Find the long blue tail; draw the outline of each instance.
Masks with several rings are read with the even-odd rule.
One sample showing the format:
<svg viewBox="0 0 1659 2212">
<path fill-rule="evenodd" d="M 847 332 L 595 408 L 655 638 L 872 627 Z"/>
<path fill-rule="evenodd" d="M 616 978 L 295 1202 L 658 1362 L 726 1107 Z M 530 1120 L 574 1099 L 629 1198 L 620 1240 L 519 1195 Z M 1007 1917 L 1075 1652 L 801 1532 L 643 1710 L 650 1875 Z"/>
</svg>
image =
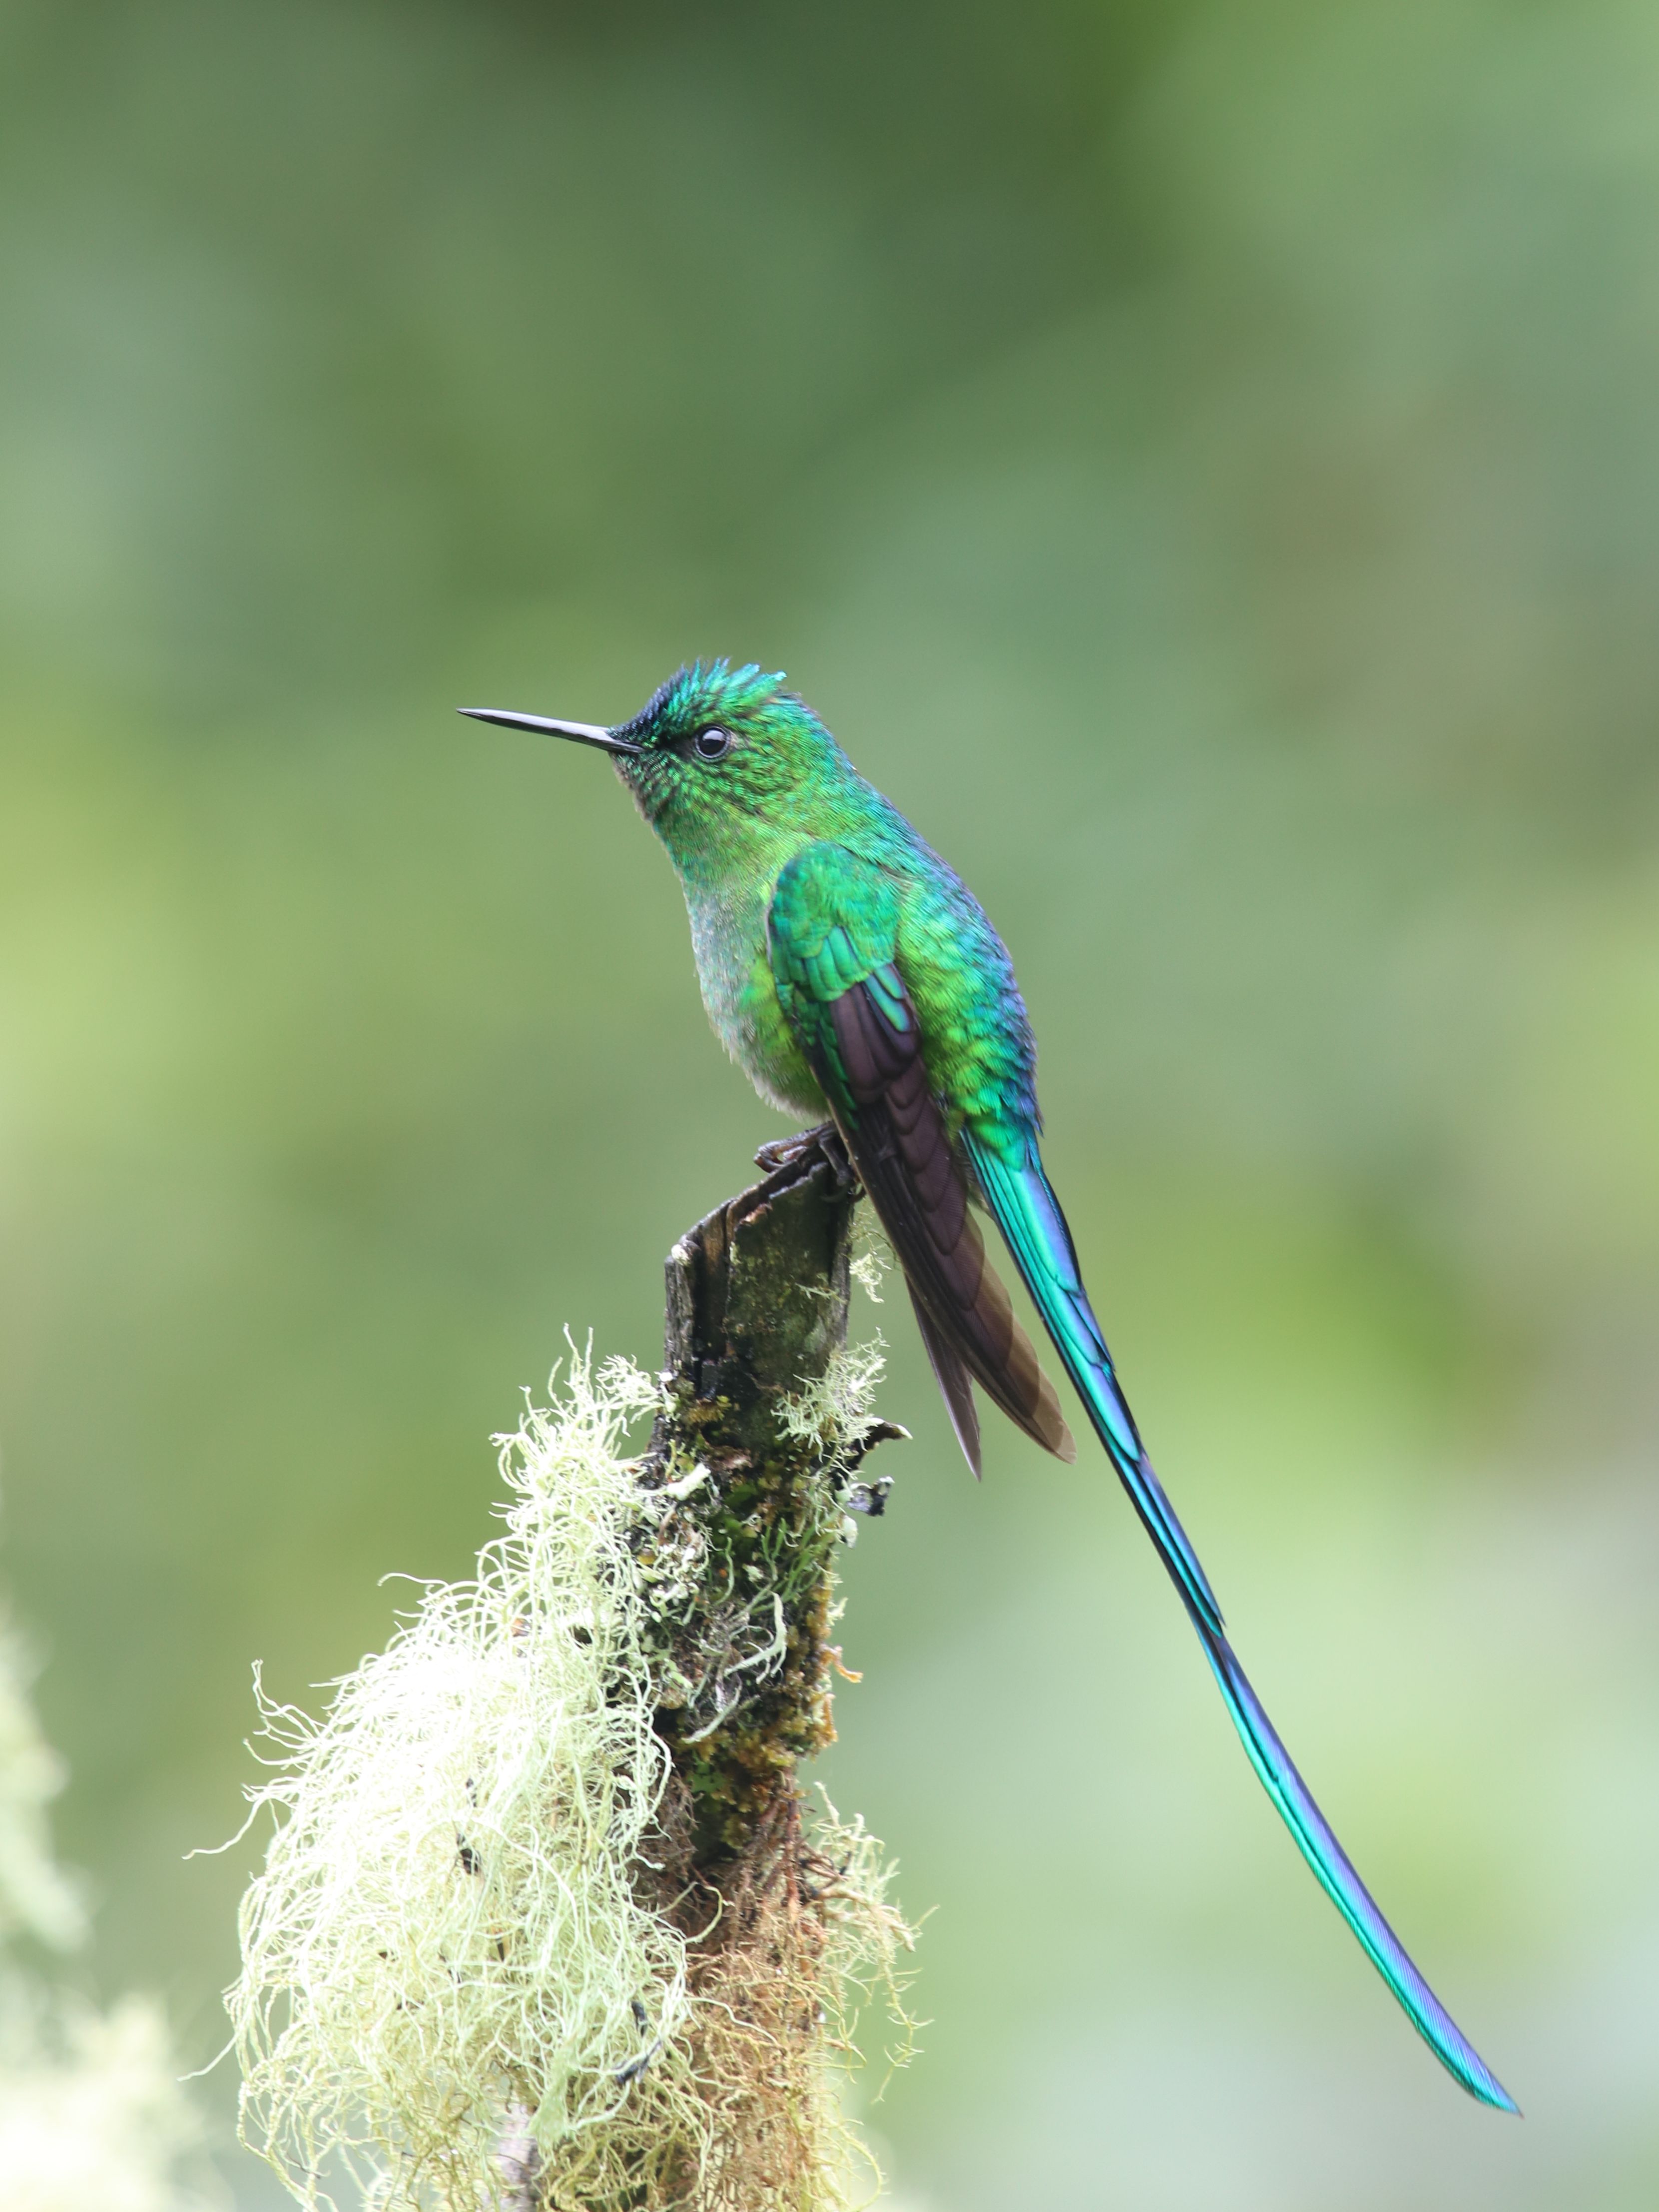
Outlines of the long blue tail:
<svg viewBox="0 0 1659 2212">
<path fill-rule="evenodd" d="M 1118 1387 L 1111 1358 L 1085 1288 L 1068 1227 L 1032 1142 L 1024 1167 L 1012 1170 L 969 1133 L 965 1140 L 979 1179 L 1028 1289 L 1094 1426 L 1156 1547 L 1197 1620 L 1218 1635 L 1224 1624 L 1206 1576 L 1150 1463 L 1129 1408 Z"/>
<path fill-rule="evenodd" d="M 1096 1429 L 1188 1610 L 1250 1762 L 1312 1870 L 1413 2024 L 1443 2065 L 1474 2097 L 1504 2111 L 1519 2109 L 1452 2021 L 1399 1941 L 1352 1866 L 1296 1768 L 1226 1639 L 1218 1607 L 1194 1552 L 1147 1460 L 1082 1281 L 1069 1230 L 1031 1139 L 1023 1165 L 1012 1169 L 969 1133 L 964 1139 L 979 1180 L 1029 1290 Z"/>
<path fill-rule="evenodd" d="M 1314 1800 L 1224 1636 L 1211 1631 L 1194 1614 L 1194 1621 L 1232 1720 L 1254 1767 L 1309 1865 L 1420 2034 L 1449 2072 L 1478 2100 L 1508 2112 L 1520 2109 L 1453 2021 L 1391 1929 Z"/>
</svg>

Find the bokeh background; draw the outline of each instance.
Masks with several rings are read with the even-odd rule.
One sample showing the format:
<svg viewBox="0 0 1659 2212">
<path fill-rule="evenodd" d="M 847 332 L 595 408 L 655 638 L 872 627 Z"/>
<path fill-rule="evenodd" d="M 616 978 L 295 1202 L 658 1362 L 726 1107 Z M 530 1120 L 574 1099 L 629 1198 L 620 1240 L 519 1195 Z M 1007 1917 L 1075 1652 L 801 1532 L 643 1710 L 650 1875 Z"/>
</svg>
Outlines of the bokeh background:
<svg viewBox="0 0 1659 2212">
<path fill-rule="evenodd" d="M 464 1573 L 499 1494 L 489 1443 L 576 1329 L 653 1360 L 663 1250 L 778 1130 L 705 1030 L 672 877 L 600 760 L 457 720 L 463 701 L 620 720 L 684 657 L 724 651 L 787 669 L 866 769 L 973 882 L 1012 945 L 1040 1034 L 1052 1166 L 1143 1423 L 1283 1732 L 1403 1935 L 1529 2117 L 1484 2114 L 1440 2075 L 1308 1877 L 1242 1760 L 1177 1606 L 1103 1465 L 1060 1469 L 1000 1429 L 978 1491 L 957 1460 L 901 1299 L 886 1306 L 896 1499 L 847 1560 L 848 1688 L 825 1779 L 896 1851 L 922 1946 L 926 2053 L 871 2113 L 906 2203 L 939 2212 L 1369 2212 L 1648 2207 L 1659 2193 L 1659 19 L 1620 0 L 942 0 L 534 5 L 501 0 L 7 0 L 0 27 L 0 1384 L 4 1585 L 46 1662 L 38 1697 L 72 1772 L 57 1831 L 99 1900 L 90 1990 L 159 1990 L 192 2060 L 215 2050 L 250 1844 L 185 1863 L 238 1825 L 253 1660 L 297 1697 L 385 1638 L 405 1574 Z M 239 2204 L 275 2201 L 252 2160 L 225 2154 Z"/>
</svg>

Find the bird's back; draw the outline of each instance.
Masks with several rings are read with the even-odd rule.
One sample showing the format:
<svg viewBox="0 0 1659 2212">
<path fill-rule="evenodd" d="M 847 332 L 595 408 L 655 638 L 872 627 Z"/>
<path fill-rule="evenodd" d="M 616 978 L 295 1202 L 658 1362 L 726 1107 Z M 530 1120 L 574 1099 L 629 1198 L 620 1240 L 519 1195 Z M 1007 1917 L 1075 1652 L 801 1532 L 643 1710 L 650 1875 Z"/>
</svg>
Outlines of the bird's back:
<svg viewBox="0 0 1659 2212">
<path fill-rule="evenodd" d="M 896 963 L 921 1018 L 923 1054 L 933 1090 L 944 1104 L 953 1132 L 964 1122 L 999 1151 L 1039 1126 L 1035 1085 L 1035 1043 L 1007 949 L 972 891 L 889 800 L 866 784 L 870 798 L 863 835 L 846 838 L 854 851 L 890 873 L 900 892 Z"/>
</svg>

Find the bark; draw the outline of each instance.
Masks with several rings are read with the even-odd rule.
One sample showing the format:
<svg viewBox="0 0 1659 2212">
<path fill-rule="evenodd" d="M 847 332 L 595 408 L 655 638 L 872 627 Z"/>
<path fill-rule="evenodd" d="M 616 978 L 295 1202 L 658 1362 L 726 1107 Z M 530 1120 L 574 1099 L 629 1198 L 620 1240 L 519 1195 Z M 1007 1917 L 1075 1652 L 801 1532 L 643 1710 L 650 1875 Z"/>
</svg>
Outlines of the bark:
<svg viewBox="0 0 1659 2212">
<path fill-rule="evenodd" d="M 694 1686 L 682 1703 L 677 1684 L 658 1715 L 689 1805 L 690 1867 L 703 1871 L 734 1858 L 797 1797 L 796 1765 L 834 1739 L 830 1688 L 837 1653 L 828 1644 L 835 1552 L 848 1510 L 879 1514 L 889 1486 L 857 1480 L 865 1454 L 902 1430 L 873 1420 L 829 1440 L 791 1433 L 786 1412 L 846 1349 L 852 1233 L 858 1186 L 832 1127 L 763 1149 L 763 1180 L 714 1211 L 678 1241 L 666 1261 L 665 1373 L 672 1408 L 659 1422 L 641 1480 L 658 1485 L 690 1462 L 708 1471 L 686 1507 L 706 1546 L 707 1571 L 696 1610 L 678 1644 L 672 1671 Z M 763 1659 L 749 1647 L 759 1632 L 771 1634 Z M 771 1620 L 756 1619 L 757 1599 L 774 1600 Z"/>
<path fill-rule="evenodd" d="M 847 1341 L 852 1230 L 858 1187 L 831 1127 L 769 1146 L 757 1158 L 764 1177 L 687 1231 L 666 1261 L 665 1406 L 637 1472 L 648 1501 L 637 1540 L 652 1576 L 656 1724 L 673 1761 L 657 1828 L 635 1864 L 638 1895 L 685 1936 L 691 2014 L 677 2035 L 714 2120 L 711 2137 L 665 2138 L 620 2204 L 727 2212 L 830 2201 L 831 2167 L 846 2140 L 829 2072 L 837 1988 L 835 1939 L 853 1914 L 878 1932 L 877 1950 L 891 1951 L 897 1917 L 862 1877 L 853 1832 L 804 1820 L 799 1764 L 832 1740 L 834 1562 L 853 1512 L 879 1513 L 890 1486 L 860 1473 L 872 1445 L 905 1432 L 829 1403 L 804 1427 L 801 1396 L 831 1378 Z M 515 2113 L 496 2151 L 505 2209 L 543 2212 L 565 2201 L 539 2160 L 526 2113 Z M 644 2006 L 635 2006 L 642 2046 L 617 2079 L 645 2080 L 661 2055 Z"/>
</svg>

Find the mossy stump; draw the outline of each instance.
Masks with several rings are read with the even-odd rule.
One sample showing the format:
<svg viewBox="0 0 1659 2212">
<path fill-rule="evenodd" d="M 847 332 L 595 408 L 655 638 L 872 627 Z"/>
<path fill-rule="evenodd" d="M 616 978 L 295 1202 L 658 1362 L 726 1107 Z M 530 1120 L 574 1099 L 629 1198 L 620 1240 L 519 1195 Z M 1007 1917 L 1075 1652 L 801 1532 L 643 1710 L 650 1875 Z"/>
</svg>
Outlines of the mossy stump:
<svg viewBox="0 0 1659 2212">
<path fill-rule="evenodd" d="M 846 1347 L 854 1185 L 829 1132 L 769 1151 L 764 1179 L 693 1229 L 670 1256 L 667 1375 L 573 1348 L 560 1388 L 501 1443 L 505 1522 L 465 1582 L 427 1584 L 387 1644 L 338 1682 L 321 1717 L 263 1699 L 272 1771 L 251 1793 L 279 1822 L 241 1912 L 243 1971 L 228 1998 L 243 2067 L 242 2129 L 309 2212 L 325 2212 L 332 2167 L 386 2212 L 845 2212 L 872 2164 L 841 2104 L 862 2006 L 877 1998 L 909 2052 L 902 1960 L 913 1939 L 888 1893 L 891 1871 L 862 1824 L 803 1801 L 798 1762 L 829 1741 L 835 1549 L 886 1492 L 859 1474 L 871 1444 L 896 1431 L 866 1415 L 879 1356 Z M 629 1449 L 647 1413 L 655 1425 L 643 1454 Z"/>
<path fill-rule="evenodd" d="M 837 1364 L 846 1354 L 856 1183 L 832 1127 L 767 1147 L 757 1157 L 765 1178 L 715 1210 L 678 1240 L 666 1262 L 665 1389 L 669 1397 L 640 1472 L 643 1489 L 683 1492 L 672 1516 L 656 1519 L 649 1540 L 659 1553 L 679 1544 L 696 1574 L 664 1643 L 657 1725 L 674 1766 L 648 1881 L 655 1903 L 688 1937 L 688 1976 L 701 2022 L 699 2065 L 728 2082 L 748 2076 L 752 2087 L 728 2106 L 722 2154 L 767 2203 L 787 2195 L 817 2130 L 802 2108 L 815 2094 L 827 1906 L 846 1870 L 812 1849 L 803 1819 L 798 1765 L 834 1741 L 830 1685 L 841 1655 L 831 1644 L 835 1552 L 854 1527 L 849 1513 L 879 1514 L 890 1485 L 860 1480 L 861 1462 L 875 1443 L 905 1433 L 884 1421 L 848 1420 L 835 1393 Z M 748 2044 L 750 2065 L 733 2067 L 732 2045 Z"/>
</svg>

